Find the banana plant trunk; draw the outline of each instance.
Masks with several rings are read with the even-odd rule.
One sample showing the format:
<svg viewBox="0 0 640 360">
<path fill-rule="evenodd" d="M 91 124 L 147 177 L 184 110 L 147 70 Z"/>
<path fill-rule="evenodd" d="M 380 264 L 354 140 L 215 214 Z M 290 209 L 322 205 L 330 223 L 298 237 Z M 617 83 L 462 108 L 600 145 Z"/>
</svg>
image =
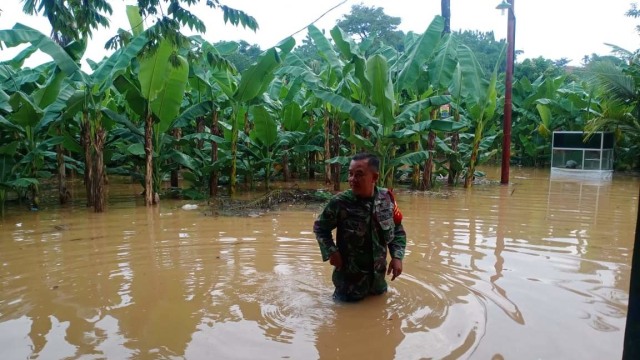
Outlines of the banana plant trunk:
<svg viewBox="0 0 640 360">
<path fill-rule="evenodd" d="M 412 185 L 413 189 L 419 189 L 420 187 L 421 181 L 420 174 L 421 176 L 420 166 L 419 164 L 415 164 L 412 168 L 413 168 L 412 175 Z M 415 152 L 419 151 L 420 144 L 417 140 L 410 145 L 411 151 Z"/>
<path fill-rule="evenodd" d="M 351 119 L 350 120 L 350 136 L 353 137 L 355 136 L 356 129 L 356 125 L 355 120 Z M 355 143 L 351 143 L 350 146 L 351 154 L 352 156 L 356 155 L 357 151 L 357 148 Z"/>
<path fill-rule="evenodd" d="M 285 182 L 289 182 L 290 180 L 290 169 L 289 167 L 288 146 L 283 146 L 282 168 L 283 174 L 283 181 Z M 282 132 L 284 133 L 285 131 L 284 124 L 282 127 Z"/>
<path fill-rule="evenodd" d="M 217 170 L 212 170 L 210 175 L 210 179 L 209 194 L 211 197 L 217 195 L 218 184 L 219 180 L 219 174 Z M 219 128 L 218 117 L 218 111 L 214 110 L 212 118 L 212 125 L 210 130 L 211 134 L 217 136 L 221 136 L 221 132 Z M 216 141 L 211 141 L 211 147 L 212 151 L 211 156 L 212 164 L 218 161 L 218 145 Z"/>
<path fill-rule="evenodd" d="M 448 185 L 453 186 L 455 185 L 457 177 L 458 177 L 458 170 L 454 169 L 454 168 L 450 162 L 448 172 Z M 456 154 L 458 153 L 459 138 L 459 134 L 457 132 L 452 135 L 451 140 L 451 144 L 452 144 L 451 148 L 453 153 Z"/>
<path fill-rule="evenodd" d="M 331 184 L 332 177 L 331 176 L 331 166 L 329 162 L 328 162 L 331 157 L 330 137 L 331 131 L 330 132 L 331 127 L 330 118 L 328 112 L 325 111 L 324 118 L 324 149 L 325 171 L 325 184 Z"/>
<path fill-rule="evenodd" d="M 332 134 L 331 143 L 332 141 L 332 149 L 333 157 L 338 157 L 340 154 L 340 122 L 338 118 L 334 117 L 331 122 Z M 334 191 L 340 191 L 340 176 L 341 164 L 337 162 L 332 165 L 333 186 Z"/>
<path fill-rule="evenodd" d="M 35 185 L 31 185 L 30 189 L 31 191 L 31 200 L 32 200 L 31 204 L 31 208 L 36 210 L 39 209 L 40 204 L 39 195 L 39 189 L 38 185 L 33 184 Z"/>
<path fill-rule="evenodd" d="M 170 178 L 170 185 L 173 189 L 177 189 L 179 186 L 179 174 L 180 166 L 178 166 L 178 169 L 175 169 L 171 171 Z M 172 131 L 174 137 L 176 141 L 179 141 L 181 137 L 182 132 L 180 128 L 174 128 Z M 179 150 L 179 144 L 174 147 Z"/>
<path fill-rule="evenodd" d="M 412 185 L 413 189 L 420 189 L 421 185 L 420 170 L 420 165 L 418 164 L 413 165 L 412 180 Z M 415 135 L 417 140 L 410 145 L 410 146 L 413 151 L 416 152 L 420 150 L 420 143 L 421 139 L 420 135 Z M 422 112 L 418 112 L 416 116 L 416 123 L 420 123 L 421 119 Z"/>
<path fill-rule="evenodd" d="M 428 134 L 427 146 L 427 150 L 429 154 L 428 158 L 425 162 L 423 173 L 423 179 L 422 183 L 421 190 L 430 190 L 433 186 L 433 157 L 435 146 L 435 131 L 430 130 Z M 437 110 L 433 109 L 430 113 L 430 119 L 435 120 L 437 115 Z"/>
<path fill-rule="evenodd" d="M 447 181 L 448 185 L 453 186 L 456 184 L 456 181 L 459 174 L 458 173 L 457 167 L 453 165 L 450 160 L 448 171 L 448 177 Z M 451 137 L 451 150 L 456 157 L 458 154 L 458 147 L 460 140 L 458 132 L 454 132 Z M 459 122 L 460 116 L 457 106 L 454 110 L 454 121 Z M 456 160 L 457 162 L 457 157 Z"/>
<path fill-rule="evenodd" d="M 315 166 L 316 152 L 311 150 L 308 154 L 308 177 L 311 181 L 315 179 Z M 309 128 L 313 130 L 314 122 L 314 116 L 312 115 L 309 119 Z"/>
<path fill-rule="evenodd" d="M 82 134 L 82 142 L 84 153 L 85 164 L 84 165 L 84 180 L 86 193 L 87 203 L 87 207 L 92 207 L 94 199 L 92 195 L 92 191 L 93 187 L 92 183 L 93 179 L 93 160 L 91 148 L 91 125 L 88 118 L 89 116 L 88 112 L 85 110 L 82 115 L 83 119 L 82 120 L 81 128 Z"/>
<path fill-rule="evenodd" d="M 244 180 L 245 188 L 254 189 L 254 175 L 251 170 L 253 166 L 248 166 L 248 168 L 245 172 L 244 176 Z M 247 111 L 244 115 L 244 132 L 246 136 L 245 144 L 248 148 L 249 142 L 249 135 L 251 130 L 251 126 L 249 120 L 249 112 Z"/>
<path fill-rule="evenodd" d="M 425 163 L 425 168 L 423 174 L 423 180 L 424 190 L 431 190 L 433 187 L 433 158 L 435 151 L 434 152 L 435 146 L 435 141 L 436 135 L 434 131 L 430 130 L 428 134 L 427 149 L 429 156 Z"/>
<path fill-rule="evenodd" d="M 94 167 L 92 185 L 92 193 L 94 208 L 94 212 L 99 213 L 104 212 L 106 207 L 105 184 L 104 161 L 104 148 L 106 137 L 106 132 L 99 123 L 96 127 L 93 146 L 93 157 L 94 155 L 93 163 Z"/>
<path fill-rule="evenodd" d="M 282 161 L 283 177 L 283 181 L 285 182 L 289 182 L 291 177 L 290 172 L 289 163 L 289 159 L 287 151 L 288 151 L 288 147 L 286 145 L 283 149 L 285 153 L 283 155 Z"/>
<path fill-rule="evenodd" d="M 196 119 L 196 131 L 198 134 L 206 132 L 205 131 L 205 118 L 199 115 Z M 197 142 L 197 148 L 202 151 L 204 144 L 204 140 L 200 139 Z"/>
<path fill-rule="evenodd" d="M 238 115 L 237 110 L 233 112 L 231 138 L 231 167 L 230 172 L 229 195 L 233 196 L 236 194 L 237 180 L 236 182 L 237 170 L 237 155 L 239 131 L 237 117 Z"/>
<path fill-rule="evenodd" d="M 146 170 L 145 173 L 145 202 L 146 206 L 154 205 L 153 175 L 153 116 L 149 108 L 145 120 L 145 166 Z"/>
<path fill-rule="evenodd" d="M 389 189 L 393 189 L 394 185 L 394 178 L 395 168 L 387 162 L 384 164 L 384 168 L 387 175 L 386 176 L 384 180 L 384 186 Z M 396 150 L 396 148 L 392 146 L 388 151 L 389 153 L 389 160 L 395 158 Z"/>
<path fill-rule="evenodd" d="M 273 165 L 268 163 L 265 167 L 265 179 L 264 184 L 265 188 L 265 192 L 268 192 L 270 187 L 270 179 L 272 166 Z"/>
<path fill-rule="evenodd" d="M 480 143 L 483 130 L 483 124 L 481 120 L 476 128 L 473 144 L 471 156 L 467 173 L 466 172 L 464 187 L 467 188 L 471 187 L 473 184 L 475 169 L 476 166 Z"/>
<path fill-rule="evenodd" d="M 60 144 L 56 146 L 57 173 L 58 180 L 59 200 L 60 204 L 63 205 L 67 203 L 70 199 L 70 193 L 67 188 L 66 175 L 66 168 L 64 158 L 64 151 L 63 146 Z M 60 129 L 57 129 L 58 135 L 62 135 Z"/>
</svg>

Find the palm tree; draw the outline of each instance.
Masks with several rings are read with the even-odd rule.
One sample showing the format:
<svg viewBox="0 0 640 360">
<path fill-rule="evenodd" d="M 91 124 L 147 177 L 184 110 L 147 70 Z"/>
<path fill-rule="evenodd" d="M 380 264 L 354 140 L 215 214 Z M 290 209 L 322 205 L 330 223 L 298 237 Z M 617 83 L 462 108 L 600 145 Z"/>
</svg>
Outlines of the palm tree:
<svg viewBox="0 0 640 360">
<path fill-rule="evenodd" d="M 631 159 L 636 159 L 632 166 L 637 167 L 639 164 L 637 159 L 640 158 L 640 115 L 640 64 L 634 59 L 630 59 L 629 64 L 623 67 L 619 67 L 609 62 L 599 62 L 591 65 L 592 83 L 601 98 L 599 113 L 587 123 L 585 130 L 590 134 L 597 131 L 607 130 L 616 132 L 618 143 L 625 141 L 631 146 L 626 150 L 633 153 Z"/>
</svg>

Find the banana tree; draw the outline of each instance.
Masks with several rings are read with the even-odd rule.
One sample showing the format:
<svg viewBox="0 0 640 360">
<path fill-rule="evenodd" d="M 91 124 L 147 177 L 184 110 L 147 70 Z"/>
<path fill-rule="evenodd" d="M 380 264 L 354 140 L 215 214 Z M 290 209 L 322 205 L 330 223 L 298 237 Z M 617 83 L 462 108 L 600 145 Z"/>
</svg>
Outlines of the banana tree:
<svg viewBox="0 0 640 360">
<path fill-rule="evenodd" d="M 315 175 L 315 162 L 316 154 L 322 151 L 324 147 L 320 146 L 323 142 L 322 133 L 322 123 L 314 120 L 317 118 L 316 106 L 318 101 L 310 90 L 303 85 L 299 92 L 295 90 L 295 83 L 288 91 L 288 95 L 284 102 L 286 104 L 283 108 L 282 123 L 282 129 L 295 135 L 290 137 L 288 152 L 291 156 L 283 159 L 283 162 L 289 158 L 294 172 L 300 173 L 303 167 L 306 167 L 310 179 L 313 179 Z M 291 102 L 287 103 L 290 98 Z"/>
<path fill-rule="evenodd" d="M 189 78 L 189 83 L 191 90 L 189 97 L 192 107 L 183 116 L 193 111 L 193 116 L 197 119 L 211 118 L 209 136 L 202 134 L 194 134 L 197 139 L 193 140 L 201 142 L 207 139 L 210 146 L 210 153 L 209 160 L 202 152 L 192 148 L 196 156 L 202 161 L 202 165 L 206 172 L 187 172 L 185 176 L 190 177 L 192 183 L 205 181 L 208 176 L 209 196 L 216 196 L 220 174 L 218 161 L 219 157 L 219 146 L 224 143 L 223 133 L 220 125 L 221 117 L 225 114 L 224 110 L 237 89 L 238 84 L 235 76 L 237 72 L 234 66 L 225 58 L 238 51 L 239 44 L 232 42 L 221 42 L 214 45 L 198 36 L 190 37 L 196 48 L 194 52 L 196 60 L 191 63 Z"/>
<path fill-rule="evenodd" d="M 250 112 L 254 126 L 250 133 L 250 146 L 245 150 L 248 155 L 253 156 L 256 166 L 262 165 L 264 170 L 264 181 L 265 191 L 269 191 L 269 183 L 273 166 L 276 162 L 276 154 L 281 149 L 285 142 L 283 141 L 284 133 L 278 132 L 278 125 L 276 121 L 266 108 L 263 105 L 251 106 Z"/>
<path fill-rule="evenodd" d="M 581 114 L 588 106 L 588 96 L 583 90 L 581 95 L 577 86 L 564 86 L 565 77 L 546 78 L 541 76 L 532 83 L 525 76 L 514 83 L 513 91 L 514 117 L 512 132 L 514 148 L 521 164 L 536 166 L 540 160 L 549 156 L 551 132 L 558 128 L 570 129 L 581 121 Z"/>
<path fill-rule="evenodd" d="M 36 30 L 17 24 L 13 29 L 0 31 L 0 42 L 10 47 L 16 46 L 24 43 L 33 43 L 28 48 L 7 64 L 3 66 L 2 79 L 12 86 L 6 88 L 12 95 L 6 98 L 9 107 L 8 122 L 5 118 L 5 125 L 8 125 L 15 134 L 14 140 L 19 141 L 20 148 L 16 150 L 23 155 L 17 165 L 15 170 L 30 178 L 49 178 L 52 174 L 48 171 L 42 171 L 45 165 L 45 158 L 51 157 L 52 153 L 49 148 L 60 145 L 60 135 L 49 139 L 48 130 L 48 121 L 44 121 L 45 109 L 59 97 L 65 97 L 60 92 L 63 85 L 69 75 L 77 75 L 78 68 L 71 56 L 83 51 L 84 45 L 73 43 L 64 49 Z M 37 49 L 41 49 L 59 60 L 58 67 L 52 63 L 43 64 L 37 68 L 18 72 L 14 71 L 12 67 L 20 67 L 23 61 Z M 31 195 L 34 208 L 38 208 L 38 182 L 31 184 Z M 61 189 L 65 186 L 61 183 Z"/>
<path fill-rule="evenodd" d="M 162 39 L 153 53 L 143 58 L 140 62 L 140 66 L 137 78 L 140 84 L 140 93 L 147 103 L 144 114 L 145 130 L 144 150 L 145 154 L 145 202 L 147 206 L 158 203 L 161 180 L 158 172 L 153 169 L 158 166 L 157 162 L 154 167 L 154 144 L 156 149 L 160 143 L 160 137 L 169 127 L 179 113 L 189 74 L 189 64 L 186 58 L 178 53 L 176 46 L 166 39 Z"/>
<path fill-rule="evenodd" d="M 401 108 L 396 101 L 387 60 L 382 55 L 374 55 L 366 61 L 365 75 L 370 88 L 364 91 L 370 94 L 371 107 L 362 105 L 340 95 L 320 90 L 316 91 L 316 95 L 352 118 L 364 129 L 370 134 L 369 139 L 357 134 L 349 137 L 348 141 L 355 143 L 360 147 L 380 157 L 380 179 L 385 186 L 393 187 L 393 171 L 394 167 L 402 164 L 411 165 L 422 162 L 429 156 L 427 151 L 415 151 L 400 155 L 396 153 L 401 138 L 404 138 L 400 132 L 404 126 L 413 120 L 418 113 L 429 107 L 442 105 L 450 102 L 450 96 L 435 96 L 406 104 Z M 408 140 L 412 138 L 415 132 L 406 134 Z"/>
<path fill-rule="evenodd" d="M 147 43 L 146 35 L 142 34 L 132 39 L 129 45 L 117 51 L 99 65 L 91 75 L 82 72 L 76 62 L 64 49 L 40 32 L 19 24 L 10 30 L 0 30 L 0 40 L 8 46 L 16 46 L 23 43 L 29 43 L 51 56 L 55 64 L 66 76 L 66 80 L 74 82 L 77 89 L 76 96 L 58 98 L 51 106 L 55 105 L 56 109 L 49 118 L 54 119 L 57 114 L 66 113 L 66 118 L 74 118 L 75 114 L 80 113 L 83 134 L 82 141 L 85 151 L 85 183 L 87 187 L 87 201 L 89 205 L 93 205 L 96 212 L 105 211 L 104 170 L 103 152 L 107 131 L 104 127 L 102 110 L 111 100 L 110 90 L 115 76 L 126 68 Z M 64 101 L 73 101 L 82 98 L 81 106 L 65 106 Z M 70 111 L 77 112 L 70 115 Z"/>
<path fill-rule="evenodd" d="M 394 57 L 392 67 L 386 57 L 379 52 L 365 61 L 358 47 L 346 38 L 339 28 L 334 28 L 331 33 L 335 42 L 343 57 L 348 58 L 353 70 L 353 77 L 356 81 L 355 91 L 348 94 L 329 94 L 322 90 L 317 93 L 318 97 L 327 101 L 342 112 L 348 113 L 362 129 L 366 130 L 368 137 L 359 135 L 352 131 L 348 139 L 352 144 L 377 154 L 381 157 L 381 182 L 390 187 L 393 182 L 393 169 L 400 164 L 416 165 L 425 162 L 429 157 L 429 152 L 414 148 L 404 154 L 396 154 L 399 145 L 419 139 L 422 131 L 428 131 L 431 121 L 418 126 L 415 119 L 420 119 L 420 114 L 430 108 L 436 107 L 450 102 L 450 97 L 445 95 L 434 97 L 429 85 L 423 85 L 426 74 L 422 67 L 429 60 L 436 61 L 432 67 L 432 78 L 444 83 L 448 81 L 441 73 L 451 73 L 456 64 L 447 58 L 439 58 L 434 55 L 438 47 L 442 25 L 442 18 L 436 17 L 425 33 L 414 38 L 408 54 L 399 56 L 391 51 L 387 51 L 388 56 Z M 407 99 L 406 93 L 416 94 Z M 416 124 L 416 129 L 409 129 Z M 444 126 L 449 129 L 454 126 Z M 391 75 L 398 73 L 397 77 Z"/>
<path fill-rule="evenodd" d="M 334 93 L 339 93 L 348 97 L 351 92 L 355 82 L 352 78 L 352 72 L 363 71 L 363 61 L 356 61 L 353 66 L 350 60 L 362 60 L 362 56 L 352 58 L 350 54 L 358 52 L 352 42 L 345 41 L 346 37 L 338 27 L 334 27 L 331 31 L 331 35 L 336 44 L 335 48 L 317 27 L 311 24 L 308 28 L 308 34 L 318 51 L 319 56 L 324 60 L 317 76 L 306 76 L 306 81 L 315 78 L 310 84 L 313 88 L 321 87 Z M 340 130 L 344 121 L 335 108 L 326 103 L 322 104 L 323 112 L 325 173 L 325 183 L 333 183 L 335 192 L 340 190 L 340 173 L 341 167 L 346 161 L 340 157 L 341 141 Z M 301 64 L 297 66 L 304 68 Z M 345 47 L 349 49 L 340 49 Z"/>
<path fill-rule="evenodd" d="M 280 65 L 289 52 L 293 49 L 296 41 L 292 38 L 287 38 L 274 47 L 267 50 L 258 58 L 257 62 L 245 70 L 242 74 L 237 89 L 231 99 L 232 103 L 233 111 L 231 118 L 230 143 L 231 147 L 231 161 L 229 193 L 233 196 L 236 192 L 236 185 L 239 131 L 240 127 L 244 120 L 248 105 L 255 101 L 264 94 L 275 75 L 275 71 Z"/>
<path fill-rule="evenodd" d="M 440 16 L 436 16 L 422 35 L 407 36 L 408 54 L 395 65 L 400 69 L 399 75 L 394 84 L 397 93 L 401 93 L 413 100 L 419 100 L 426 97 L 445 94 L 449 93 L 448 89 L 451 84 L 457 64 L 457 40 L 451 34 L 443 33 L 445 26 L 445 19 Z M 414 187 L 424 190 L 431 188 L 433 180 L 432 172 L 437 133 L 435 127 L 427 130 L 426 147 L 429 155 L 424 164 L 423 178 L 419 177 L 419 164 L 414 165 L 413 172 L 413 183 Z M 439 116 L 439 109 L 433 107 L 418 114 L 415 119 L 416 123 L 426 120 L 436 120 Z M 416 151 L 424 149 L 420 136 L 416 135 L 414 141 L 409 145 Z M 455 148 L 455 135 L 452 140 Z M 450 163 L 449 168 L 455 167 Z"/>
<path fill-rule="evenodd" d="M 13 108 L 10 103 L 10 96 L 0 88 L 0 130 L 5 130 L 0 132 L 0 171 L 0 216 L 4 216 L 4 207 L 8 191 L 15 191 L 21 194 L 39 185 L 38 180 L 34 178 L 25 178 L 20 176 L 16 171 L 18 158 L 17 153 L 20 142 L 15 140 L 15 130 L 21 131 L 20 127 L 7 120 L 3 115 L 9 115 L 13 112 Z"/>
<path fill-rule="evenodd" d="M 25 177 L 36 179 L 49 179 L 56 169 L 48 164 L 58 162 L 57 166 L 60 203 L 68 201 L 69 193 L 66 188 L 65 175 L 67 168 L 65 164 L 65 157 L 61 150 L 64 139 L 62 132 L 62 120 L 59 116 L 60 104 L 67 100 L 74 92 L 73 84 L 67 80 L 67 76 L 51 61 L 29 71 L 16 71 L 12 67 L 20 64 L 4 65 L 0 81 L 10 85 L 5 88 L 12 94 L 9 96 L 3 92 L 6 101 L 9 120 L 4 119 L 2 127 L 13 134 L 12 139 L 5 142 L 9 146 L 16 143 L 15 152 L 22 155 L 13 170 Z M 65 51 L 76 59 L 80 57 L 84 49 L 84 45 L 73 43 L 65 47 Z M 31 196 L 34 208 L 38 208 L 39 198 L 38 182 L 31 184 Z M 56 148 L 56 153 L 52 152 L 50 148 Z M 30 48 L 36 48 L 33 44 Z"/>
<path fill-rule="evenodd" d="M 152 190 L 154 194 L 159 193 L 160 184 L 167 174 L 176 174 L 181 168 L 185 169 L 183 176 L 193 184 L 198 183 L 205 184 L 208 174 L 211 170 L 212 157 L 217 156 L 217 149 L 205 157 L 202 148 L 195 145 L 220 137 L 194 130 L 193 124 L 208 116 L 215 117 L 217 112 L 214 101 L 216 94 L 221 92 L 211 77 L 209 66 L 215 71 L 227 71 L 218 65 L 212 63 L 211 56 L 218 57 L 218 52 L 214 47 L 197 36 L 191 38 L 203 60 L 202 62 L 193 62 L 194 66 L 190 66 L 188 79 L 191 91 L 186 93 L 180 104 L 177 100 L 173 102 L 173 109 L 167 109 L 168 96 L 177 96 L 157 93 L 165 103 L 160 111 L 155 110 L 161 117 L 154 114 L 152 145 Z M 121 151 L 129 157 L 128 172 L 140 181 L 144 188 L 147 183 L 147 156 L 145 148 L 145 126 L 138 123 L 137 119 L 148 119 L 150 103 L 146 100 L 141 87 L 140 72 L 128 71 L 119 75 L 114 82 L 114 86 L 125 100 L 126 105 L 121 111 L 129 116 L 112 111 L 107 113 L 110 118 L 130 130 L 129 136 L 122 136 L 127 140 L 119 145 Z M 198 190 L 188 189 L 189 197 L 202 197 Z M 157 81 L 154 86 L 164 89 L 161 81 Z M 185 134 L 182 138 L 172 136 L 178 132 Z M 179 105 L 180 115 L 175 114 L 175 110 Z M 144 174 L 139 173 L 140 168 L 146 169 Z M 156 56 L 162 56 L 162 52 L 157 52 Z M 151 201 L 158 201 L 155 195 Z M 167 115 L 168 110 L 174 112 Z"/>
<path fill-rule="evenodd" d="M 493 72 L 488 80 L 484 76 L 483 72 L 472 51 L 464 45 L 460 45 L 457 50 L 459 61 L 459 65 L 454 85 L 454 93 L 461 94 L 466 110 L 468 116 L 472 122 L 471 126 L 475 128 L 472 147 L 464 184 L 465 188 L 471 187 L 474 176 L 476 164 L 477 164 L 480 145 L 482 141 L 486 124 L 492 119 L 496 110 L 497 96 L 496 84 L 497 82 L 497 74 L 500 61 L 499 59 L 495 66 Z"/>
</svg>

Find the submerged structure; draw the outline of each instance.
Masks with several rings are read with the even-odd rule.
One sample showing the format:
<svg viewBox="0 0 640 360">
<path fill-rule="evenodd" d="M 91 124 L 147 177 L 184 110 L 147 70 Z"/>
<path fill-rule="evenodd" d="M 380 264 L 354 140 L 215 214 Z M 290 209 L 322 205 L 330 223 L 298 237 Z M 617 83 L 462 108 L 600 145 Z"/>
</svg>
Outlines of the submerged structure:
<svg viewBox="0 0 640 360">
<path fill-rule="evenodd" d="M 553 131 L 551 166 L 551 177 L 556 178 L 581 179 L 604 180 L 611 180 L 613 172 L 613 158 L 614 136 L 612 132 L 597 132 L 590 135 L 580 131 Z"/>
</svg>

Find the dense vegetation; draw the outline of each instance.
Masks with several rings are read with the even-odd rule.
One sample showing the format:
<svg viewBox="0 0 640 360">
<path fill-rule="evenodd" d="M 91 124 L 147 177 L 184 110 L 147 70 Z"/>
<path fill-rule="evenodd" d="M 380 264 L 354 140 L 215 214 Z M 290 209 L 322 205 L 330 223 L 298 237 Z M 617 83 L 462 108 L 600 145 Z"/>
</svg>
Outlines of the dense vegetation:
<svg viewBox="0 0 640 360">
<path fill-rule="evenodd" d="M 160 193 L 195 198 L 215 196 L 221 183 L 233 195 L 239 181 L 251 187 L 260 179 L 268 189 L 270 178 L 315 178 L 317 173 L 338 188 L 350 155 L 365 150 L 378 154 L 382 160 L 382 181 L 389 186 L 402 177 L 418 189 L 430 189 L 438 175 L 446 176 L 453 186 L 460 181 L 471 187 L 476 165 L 500 155 L 505 41 L 496 41 L 491 33 L 445 31 L 446 19 L 437 15 L 422 34 L 397 31 L 399 19 L 386 16 L 381 9 L 358 5 L 330 31 L 330 38 L 310 24 L 307 37 L 297 48 L 293 38 L 284 39 L 278 46 L 265 50 L 245 42 L 210 43 L 199 36 L 184 36 L 179 30 L 185 26 L 204 32 L 204 23 L 184 7 L 194 0 L 139 1 L 139 6 L 126 8 L 132 30 L 122 30 L 106 45 L 114 51 L 101 62 L 91 62 L 90 74 L 78 67 L 92 31 L 103 25 L 111 9 L 105 0 L 92 1 L 93 7 L 67 2 L 27 0 L 24 11 L 48 15 L 54 29 L 51 37 L 21 25 L 0 31 L 0 46 L 31 45 L 13 59 L 0 64 L 0 206 L 9 191 L 28 198 L 37 208 L 40 184 L 49 179 L 58 183 L 61 203 L 69 199 L 65 176 L 72 171 L 84 176 L 88 204 L 98 212 L 105 210 L 105 178 L 112 174 L 128 175 L 141 182 L 148 206 L 158 201 Z M 616 131 L 616 165 L 618 169 L 638 169 L 640 154 L 640 67 L 637 53 L 617 49 L 617 57 L 585 56 L 583 67 L 567 71 L 566 60 L 529 59 L 517 64 L 513 89 L 512 161 L 524 165 L 545 165 L 549 159 L 552 130 Z M 257 30 L 256 21 L 245 13 L 208 0 L 211 8 L 223 11 L 225 21 Z M 23 68 L 24 60 L 38 49 L 48 54 L 52 60 L 35 68 Z M 158 16 L 152 27 L 144 28 L 143 17 Z M 156 11 L 167 4 L 169 12 Z M 64 14 L 64 22 L 53 14 Z"/>
</svg>

